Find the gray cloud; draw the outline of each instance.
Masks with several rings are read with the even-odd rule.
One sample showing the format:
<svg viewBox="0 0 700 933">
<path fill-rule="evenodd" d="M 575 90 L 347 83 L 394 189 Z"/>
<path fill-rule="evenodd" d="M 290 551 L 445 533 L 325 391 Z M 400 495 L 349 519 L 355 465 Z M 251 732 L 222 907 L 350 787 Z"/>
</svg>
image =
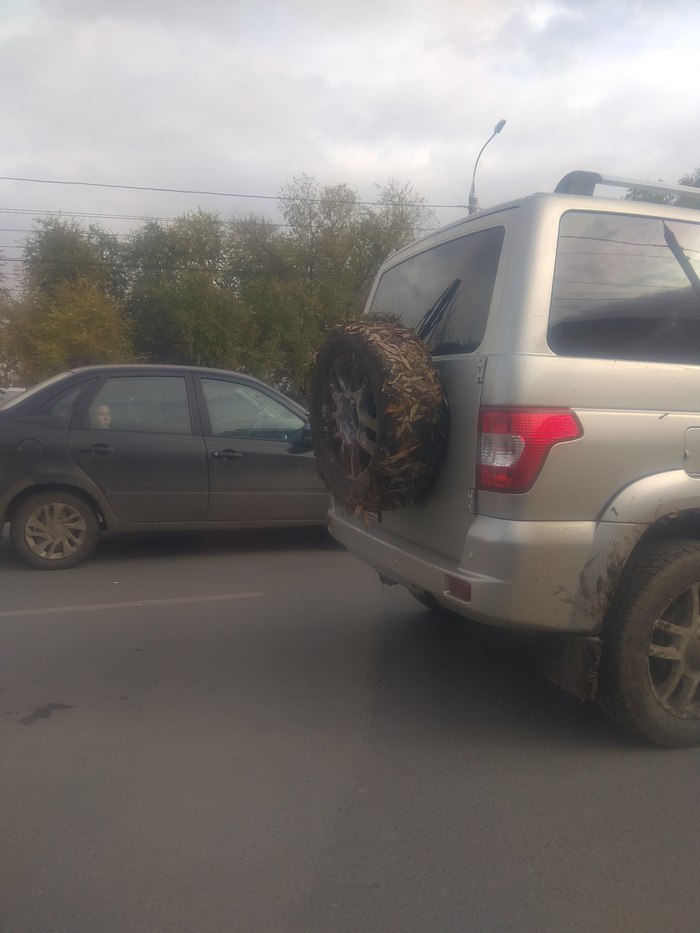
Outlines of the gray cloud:
<svg viewBox="0 0 700 933">
<path fill-rule="evenodd" d="M 1 148 L 3 175 L 229 191 L 273 195 L 291 178 L 306 171 L 325 183 L 347 182 L 368 199 L 388 177 L 410 182 L 433 203 L 464 204 L 475 156 L 499 117 L 509 122 L 480 163 L 478 189 L 483 204 L 550 187 L 571 167 L 596 168 L 618 174 L 674 180 L 700 162 L 698 140 L 688 108 L 698 77 L 696 45 L 700 7 L 684 0 L 605 3 L 600 0 L 389 0 L 380 4 L 366 0 L 288 0 L 284 2 L 160 0 L 0 0 L 0 82 L 13 93 L 3 95 Z M 0 182 L 0 207 L 169 216 L 200 206 L 225 212 L 274 209 L 269 202 Z"/>
</svg>

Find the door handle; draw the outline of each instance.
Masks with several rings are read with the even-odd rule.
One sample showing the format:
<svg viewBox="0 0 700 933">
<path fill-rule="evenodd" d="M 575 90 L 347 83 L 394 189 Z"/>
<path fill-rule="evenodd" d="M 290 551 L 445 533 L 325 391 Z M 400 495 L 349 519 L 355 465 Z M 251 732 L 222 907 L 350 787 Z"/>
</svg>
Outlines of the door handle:
<svg viewBox="0 0 700 933">
<path fill-rule="evenodd" d="M 103 443 L 99 443 L 89 447 L 79 448 L 80 452 L 94 455 L 103 456 L 114 452 L 115 449 Z"/>
<path fill-rule="evenodd" d="M 212 457 L 226 460 L 230 460 L 242 457 L 242 454 L 230 448 L 225 448 L 227 449 L 213 451 Z"/>
</svg>

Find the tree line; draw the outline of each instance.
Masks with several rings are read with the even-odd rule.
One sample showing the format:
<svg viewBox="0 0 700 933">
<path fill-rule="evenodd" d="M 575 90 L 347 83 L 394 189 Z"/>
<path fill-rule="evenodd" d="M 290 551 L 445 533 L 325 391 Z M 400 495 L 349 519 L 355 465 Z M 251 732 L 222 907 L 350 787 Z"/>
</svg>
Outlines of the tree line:
<svg viewBox="0 0 700 933">
<path fill-rule="evenodd" d="M 201 210 L 184 214 L 171 223 L 150 220 L 124 238 L 59 214 L 36 220 L 24 246 L 22 284 L 19 295 L 0 288 L 0 382 L 29 385 L 73 366 L 130 361 L 190 364 L 246 371 L 303 400 L 306 396 L 314 354 L 332 325 L 360 314 L 380 262 L 434 224 L 432 212 L 410 185 L 391 181 L 378 189 L 376 204 L 366 205 L 348 185 L 321 186 L 306 174 L 281 188 L 279 206 L 285 224 L 276 224 L 254 214 L 232 220 Z"/>
<path fill-rule="evenodd" d="M 645 201 L 683 207 L 697 207 L 698 203 L 697 199 L 671 193 L 652 192 L 637 188 L 631 188 L 624 197 L 629 200 Z M 686 174 L 677 181 L 679 185 L 690 187 L 700 187 L 700 165 L 692 172 Z M 660 184 L 664 182 L 659 179 Z"/>
<path fill-rule="evenodd" d="M 253 214 L 232 220 L 201 210 L 184 214 L 170 224 L 152 220 L 122 238 L 96 225 L 88 226 L 59 214 L 36 220 L 24 247 L 22 286 L 17 296 L 0 286 L 0 383 L 30 385 L 60 371 L 82 365 L 129 361 L 192 364 L 238 370 L 253 374 L 301 400 L 306 400 L 314 355 L 332 326 L 360 314 L 377 270 L 386 257 L 435 225 L 432 211 L 410 185 L 390 181 L 378 189 L 377 202 L 368 206 L 348 185 L 322 186 L 305 174 L 280 189 L 279 202 L 283 226 Z M 630 188 L 627 198 L 683 204 L 682 198 Z M 680 184 L 700 187 L 699 168 L 679 179 Z"/>
</svg>

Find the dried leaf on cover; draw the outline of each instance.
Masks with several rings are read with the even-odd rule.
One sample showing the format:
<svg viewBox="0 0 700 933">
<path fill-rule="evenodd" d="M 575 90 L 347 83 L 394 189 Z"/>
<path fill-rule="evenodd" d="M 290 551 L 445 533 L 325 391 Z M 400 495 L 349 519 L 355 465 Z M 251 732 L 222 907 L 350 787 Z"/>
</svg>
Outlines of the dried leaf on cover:
<svg viewBox="0 0 700 933">
<path fill-rule="evenodd" d="M 353 482 L 341 473 L 342 457 L 337 454 L 335 463 L 331 463 L 333 450 L 342 445 L 341 433 L 334 421 L 340 416 L 333 403 L 322 405 L 320 412 L 330 444 L 324 436 L 315 445 L 325 458 L 330 481 L 324 476 L 337 497 L 358 515 L 399 508 L 420 500 L 435 480 L 443 461 L 447 438 L 447 407 L 441 381 L 426 345 L 412 332 L 389 323 L 362 320 L 348 323 L 329 336 L 330 352 L 339 352 L 346 361 L 352 355 L 352 364 L 373 374 L 376 399 L 376 447 L 369 472 Z"/>
</svg>

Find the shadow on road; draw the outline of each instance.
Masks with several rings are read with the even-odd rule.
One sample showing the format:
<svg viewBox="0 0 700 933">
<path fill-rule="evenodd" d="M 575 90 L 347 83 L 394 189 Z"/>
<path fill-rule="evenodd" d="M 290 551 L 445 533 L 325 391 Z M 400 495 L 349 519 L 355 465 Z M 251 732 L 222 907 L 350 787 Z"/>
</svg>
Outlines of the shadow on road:
<svg viewBox="0 0 700 933">
<path fill-rule="evenodd" d="M 418 609 L 413 613 L 394 613 L 386 618 L 377 657 L 375 694 L 378 726 L 394 735 L 409 723 L 424 722 L 423 733 L 442 741 L 446 735 L 487 744 L 518 743 L 532 750 L 545 744 L 606 747 L 651 748 L 615 727 L 592 703 L 584 703 L 545 681 L 536 669 L 536 634 L 499 629 L 445 614 Z"/>
<path fill-rule="evenodd" d="M 135 535 L 105 535 L 101 540 L 96 553 L 92 559 L 115 560 L 124 556 L 131 558 L 138 555 L 146 559 L 153 557 L 189 556 L 206 553 L 213 554 L 284 550 L 292 548 L 296 550 L 342 549 L 340 545 L 331 537 L 326 528 L 322 527 L 262 529 L 235 531 L 228 530 L 185 533 L 170 533 Z"/>
<path fill-rule="evenodd" d="M 333 539 L 324 526 L 273 528 L 244 530 L 208 530 L 201 532 L 169 532 L 119 535 L 107 534 L 101 536 L 96 551 L 89 559 L 89 563 L 140 558 L 146 560 L 159 558 L 163 559 L 184 558 L 205 554 L 230 554 L 280 551 L 288 549 L 303 550 L 343 550 L 344 548 Z M 0 562 L 10 565 L 15 569 L 24 569 L 31 573 L 37 572 L 23 563 L 12 550 L 6 529 L 0 540 Z"/>
</svg>

